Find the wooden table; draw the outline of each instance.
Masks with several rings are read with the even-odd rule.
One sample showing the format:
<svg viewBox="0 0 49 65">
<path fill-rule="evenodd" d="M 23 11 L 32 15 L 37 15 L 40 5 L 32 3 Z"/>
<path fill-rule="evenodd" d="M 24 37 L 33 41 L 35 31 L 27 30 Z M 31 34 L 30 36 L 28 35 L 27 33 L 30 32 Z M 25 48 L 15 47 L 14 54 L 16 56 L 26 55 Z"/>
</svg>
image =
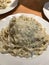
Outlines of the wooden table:
<svg viewBox="0 0 49 65">
<path fill-rule="evenodd" d="M 8 16 L 9 15 L 19 13 L 30 13 L 40 16 L 45 19 L 47 20 L 47 19 L 44 15 L 42 11 L 43 6 L 45 3 L 45 2 L 49 1 L 49 0 L 42 0 L 44 1 L 40 0 L 19 0 L 19 3 L 17 7 L 13 10 L 5 14 L 1 15 L 0 14 L 0 19 L 2 19 Z"/>
</svg>

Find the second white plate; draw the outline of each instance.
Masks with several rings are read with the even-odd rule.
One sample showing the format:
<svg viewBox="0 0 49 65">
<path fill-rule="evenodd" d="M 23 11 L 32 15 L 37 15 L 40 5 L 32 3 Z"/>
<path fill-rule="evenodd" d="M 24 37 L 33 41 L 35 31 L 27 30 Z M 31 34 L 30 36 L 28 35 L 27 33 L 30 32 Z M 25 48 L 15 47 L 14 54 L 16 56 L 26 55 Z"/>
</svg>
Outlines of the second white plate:
<svg viewBox="0 0 49 65">
<path fill-rule="evenodd" d="M 18 0 L 11 0 L 11 2 L 8 7 L 4 9 L 0 9 L 0 15 L 8 12 L 12 10 L 17 6 L 18 2 Z"/>
<path fill-rule="evenodd" d="M 49 2 L 45 3 L 45 4 L 43 8 L 43 11 L 45 15 L 48 19 L 49 21 Z"/>
</svg>

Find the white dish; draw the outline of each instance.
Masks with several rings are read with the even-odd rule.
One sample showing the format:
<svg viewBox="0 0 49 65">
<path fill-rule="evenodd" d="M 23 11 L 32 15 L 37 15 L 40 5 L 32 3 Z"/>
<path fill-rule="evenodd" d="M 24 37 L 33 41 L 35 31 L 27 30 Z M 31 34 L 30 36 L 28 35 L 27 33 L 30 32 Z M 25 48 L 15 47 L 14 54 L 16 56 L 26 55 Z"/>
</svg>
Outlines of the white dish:
<svg viewBox="0 0 49 65">
<path fill-rule="evenodd" d="M 49 2 L 45 3 L 44 8 L 43 6 L 43 11 L 46 17 L 49 19 Z"/>
<path fill-rule="evenodd" d="M 0 65 L 49 65 L 49 46 L 46 51 L 43 52 L 43 54 L 37 57 L 27 58 L 14 57 L 9 54 L 0 54 Z M 45 28 L 47 33 L 49 34 L 49 23 L 40 17 L 32 14 L 19 13 L 17 14 L 11 15 L 5 18 L 0 21 L 0 29 L 1 31 L 3 27 L 4 28 L 8 25 L 10 21 L 13 16 L 18 17 L 22 15 L 29 17 L 33 17 L 35 19 L 40 23 L 41 23 L 44 28 Z"/>
<path fill-rule="evenodd" d="M 7 7 L 4 9 L 0 9 L 0 15 L 8 12 L 12 10 L 17 6 L 18 2 L 18 0 L 11 0 L 11 2 L 8 7 Z"/>
</svg>

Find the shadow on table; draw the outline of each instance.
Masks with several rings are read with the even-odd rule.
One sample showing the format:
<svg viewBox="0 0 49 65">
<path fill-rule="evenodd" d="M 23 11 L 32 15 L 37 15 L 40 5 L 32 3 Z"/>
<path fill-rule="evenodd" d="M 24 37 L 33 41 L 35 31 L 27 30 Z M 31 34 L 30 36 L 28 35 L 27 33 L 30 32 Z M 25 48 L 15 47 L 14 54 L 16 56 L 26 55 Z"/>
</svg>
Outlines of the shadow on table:
<svg viewBox="0 0 49 65">
<path fill-rule="evenodd" d="M 49 22 L 49 21 L 45 15 L 44 14 L 42 10 L 42 17 Z"/>
<path fill-rule="evenodd" d="M 43 12 L 43 7 L 46 2 L 49 2 L 49 0 L 19 0 L 20 4 L 21 4 L 30 9 L 41 12 L 42 13 L 42 17 L 46 20 L 49 21 L 46 17 Z"/>
<path fill-rule="evenodd" d="M 31 9 L 38 11 L 42 11 L 42 9 L 45 3 L 49 1 L 49 0 L 19 0 L 20 4 L 21 4 Z"/>
</svg>

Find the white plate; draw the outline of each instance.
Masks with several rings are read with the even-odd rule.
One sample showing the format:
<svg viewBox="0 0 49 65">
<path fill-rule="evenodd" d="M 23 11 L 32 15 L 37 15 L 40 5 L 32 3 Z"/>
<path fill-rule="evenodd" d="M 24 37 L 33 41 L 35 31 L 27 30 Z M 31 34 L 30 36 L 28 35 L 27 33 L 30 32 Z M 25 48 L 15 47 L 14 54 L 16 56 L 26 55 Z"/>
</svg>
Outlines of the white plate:
<svg viewBox="0 0 49 65">
<path fill-rule="evenodd" d="M 45 3 L 44 8 L 43 6 L 43 11 L 46 17 L 49 19 L 49 2 Z"/>
<path fill-rule="evenodd" d="M 8 12 L 12 10 L 17 6 L 18 2 L 18 0 L 11 0 L 11 2 L 8 6 L 8 7 L 4 9 L 0 9 L 0 15 Z"/>
<path fill-rule="evenodd" d="M 43 52 L 43 54 L 37 57 L 27 58 L 14 57 L 9 54 L 0 54 L 0 65 L 49 65 L 49 46 L 46 51 Z M 23 15 L 28 17 L 32 17 L 38 21 L 40 23 L 41 23 L 44 28 L 46 28 L 46 32 L 49 34 L 49 23 L 40 17 L 32 14 L 18 13 L 19 14 L 12 15 L 7 17 L 0 21 L 0 29 L 1 31 L 3 27 L 4 29 L 9 23 L 9 22 L 13 16 L 19 17 L 19 16 Z"/>
</svg>

